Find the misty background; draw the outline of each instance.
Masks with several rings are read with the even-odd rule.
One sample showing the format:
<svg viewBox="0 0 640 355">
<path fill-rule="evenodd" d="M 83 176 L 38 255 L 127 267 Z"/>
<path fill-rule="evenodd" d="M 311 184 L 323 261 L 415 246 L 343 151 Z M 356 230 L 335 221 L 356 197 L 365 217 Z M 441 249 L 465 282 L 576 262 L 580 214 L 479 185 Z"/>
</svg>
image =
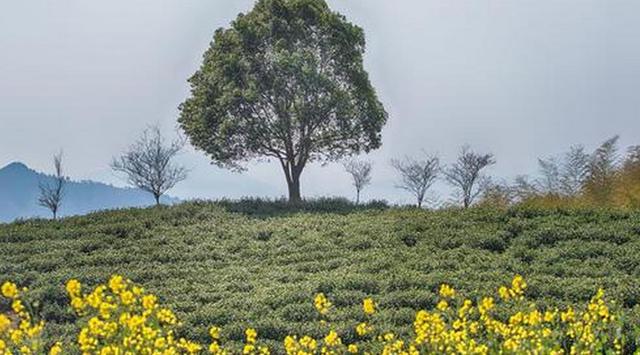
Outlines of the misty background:
<svg viewBox="0 0 640 355">
<path fill-rule="evenodd" d="M 498 163 L 487 172 L 502 179 L 537 172 L 537 158 L 561 153 L 573 144 L 583 143 L 589 151 L 611 136 L 621 133 L 621 147 L 640 143 L 640 24 L 637 20 L 640 2 L 574 0 L 522 1 L 328 0 L 331 7 L 365 30 L 367 40 L 366 67 L 390 118 L 383 132 L 383 147 L 366 157 L 374 162 L 373 183 L 363 193 L 363 199 L 380 198 L 399 203 L 413 201 L 410 195 L 394 188 L 395 175 L 388 163 L 391 158 L 420 154 L 421 150 L 440 154 L 444 164 L 452 161 L 465 142 L 480 152 L 494 152 Z M 187 79 L 196 71 L 215 30 L 251 8 L 253 0 L 154 0 L 91 2 L 76 0 L 55 1 L 35 0 L 4 3 L 0 15 L 0 167 L 18 160 L 37 170 L 51 172 L 53 153 L 64 150 L 66 174 L 76 180 L 89 179 L 119 185 L 125 185 L 109 168 L 109 162 L 131 144 L 149 124 L 159 123 L 168 135 L 176 129 L 177 107 L 188 95 Z M 241 175 L 211 166 L 205 155 L 188 148 L 178 159 L 191 170 L 190 177 L 168 194 L 184 199 L 253 196 L 281 196 L 286 194 L 285 180 L 277 163 L 257 162 Z M 354 196 L 350 179 L 339 164 L 313 165 L 303 172 L 302 192 L 305 197 L 331 195 Z M 446 201 L 448 190 L 442 182 L 436 189 Z"/>
</svg>

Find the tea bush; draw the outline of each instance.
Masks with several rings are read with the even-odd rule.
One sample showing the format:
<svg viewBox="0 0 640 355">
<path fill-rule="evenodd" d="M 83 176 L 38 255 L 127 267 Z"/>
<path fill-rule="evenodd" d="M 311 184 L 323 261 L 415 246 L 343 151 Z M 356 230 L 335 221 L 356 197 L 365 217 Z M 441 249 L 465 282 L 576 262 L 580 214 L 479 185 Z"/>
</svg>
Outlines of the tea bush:
<svg viewBox="0 0 640 355">
<path fill-rule="evenodd" d="M 193 202 L 169 207 L 102 212 L 58 221 L 30 220 L 0 225 L 0 281 L 9 280 L 29 288 L 36 317 L 48 324 L 42 336 L 47 346 L 58 340 L 73 343 L 78 329 L 62 285 L 72 278 L 93 288 L 114 274 L 125 275 L 159 297 L 159 303 L 174 311 L 183 324 L 175 335 L 204 345 L 209 342 L 208 325 L 220 326 L 228 346 L 244 345 L 247 327 L 255 328 L 263 345 L 278 348 L 287 334 L 300 334 L 319 339 L 327 335 L 310 302 L 317 293 L 324 293 L 334 305 L 331 322 L 344 344 L 358 338 L 352 323 L 362 320 L 361 299 L 373 298 L 379 307 L 375 315 L 378 329 L 392 330 L 396 336 L 407 340 L 413 332 L 414 315 L 420 310 L 432 310 L 438 303 L 438 287 L 445 282 L 473 301 L 511 280 L 514 274 L 522 274 L 528 282 L 527 297 L 543 309 L 588 303 L 598 288 L 606 289 L 608 299 L 616 301 L 629 324 L 640 324 L 640 256 L 640 212 L 611 210 L 518 208 L 505 210 L 484 209 L 428 211 L 413 209 L 359 207 L 348 210 L 313 212 L 281 209 L 264 202 L 259 209 L 235 210 L 223 203 Z M 633 344 L 632 326 L 626 326 L 627 344 Z M 0 301 L 0 311 L 11 308 L 7 301 Z"/>
</svg>

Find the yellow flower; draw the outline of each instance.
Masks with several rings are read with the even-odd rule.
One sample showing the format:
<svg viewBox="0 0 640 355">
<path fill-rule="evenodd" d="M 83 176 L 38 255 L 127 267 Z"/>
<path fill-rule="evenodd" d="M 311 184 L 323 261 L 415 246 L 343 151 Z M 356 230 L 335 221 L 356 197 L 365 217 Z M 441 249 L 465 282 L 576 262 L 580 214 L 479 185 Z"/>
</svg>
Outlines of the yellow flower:
<svg viewBox="0 0 640 355">
<path fill-rule="evenodd" d="M 442 284 L 439 291 L 440 296 L 444 298 L 454 298 L 456 293 L 456 291 L 450 286 L 446 284 Z"/>
<path fill-rule="evenodd" d="M 171 310 L 167 309 L 163 309 L 158 312 L 157 316 L 159 321 L 164 324 L 173 325 L 177 324 L 177 318 L 173 312 Z"/>
<path fill-rule="evenodd" d="M 527 285 L 524 279 L 521 275 L 516 275 L 512 281 L 512 283 L 511 292 L 512 296 L 516 297 L 522 296 L 523 292 L 524 294 L 524 289 L 526 289 Z"/>
<path fill-rule="evenodd" d="M 505 301 L 510 299 L 510 295 L 509 290 L 507 287 L 503 286 L 501 286 L 498 291 L 500 297 Z"/>
<path fill-rule="evenodd" d="M 323 293 L 318 293 L 320 294 L 317 294 L 314 300 L 314 304 L 316 309 L 321 315 L 325 315 L 329 313 L 329 309 L 332 305 L 331 303 L 326 297 Z"/>
<path fill-rule="evenodd" d="M 209 349 L 208 349 L 210 353 L 215 354 L 217 354 L 221 352 L 221 348 L 219 344 L 216 342 L 214 342 L 210 344 Z"/>
<path fill-rule="evenodd" d="M 74 279 L 67 281 L 66 288 L 66 290 L 69 295 L 73 298 L 78 297 L 81 295 L 81 284 L 78 280 Z"/>
<path fill-rule="evenodd" d="M 486 297 L 482 299 L 478 308 L 480 313 L 483 314 L 493 309 L 495 305 L 494 303 L 494 299 L 491 297 Z"/>
<path fill-rule="evenodd" d="M 178 344 L 178 346 L 190 354 L 194 354 L 199 352 L 202 350 L 202 346 L 194 342 L 188 341 L 185 339 L 181 338 Z"/>
<path fill-rule="evenodd" d="M 243 348 L 243 354 L 253 354 L 255 350 L 255 346 L 251 344 L 245 344 Z"/>
<path fill-rule="evenodd" d="M 14 299 L 11 306 L 13 311 L 18 314 L 21 314 L 25 309 L 25 308 L 21 300 L 17 299 Z"/>
<path fill-rule="evenodd" d="M 326 344 L 331 347 L 334 347 L 342 344 L 341 340 L 337 333 L 335 331 L 331 330 L 328 335 L 324 338 Z"/>
<path fill-rule="evenodd" d="M 569 307 L 566 311 L 561 313 L 561 318 L 562 322 L 571 322 L 575 320 L 575 313 L 572 307 Z"/>
<path fill-rule="evenodd" d="M 73 299 L 72 297 L 71 303 L 72 309 L 73 307 L 76 312 L 79 312 L 83 311 L 86 307 L 86 305 L 82 298 L 78 297 L 74 297 Z"/>
<path fill-rule="evenodd" d="M 370 298 L 367 298 L 363 300 L 363 310 L 365 314 L 370 315 L 374 314 L 375 312 L 375 305 L 374 301 Z"/>
<path fill-rule="evenodd" d="M 1 334 L 7 330 L 11 324 L 12 323 L 10 319 L 6 315 L 2 314 L 0 314 L 0 334 Z"/>
<path fill-rule="evenodd" d="M 110 279 L 108 283 L 109 288 L 111 289 L 114 294 L 118 294 L 127 287 L 124 278 L 120 275 L 113 275 Z"/>
<path fill-rule="evenodd" d="M 299 340 L 301 345 L 309 350 L 315 350 L 317 346 L 317 344 L 316 340 L 311 337 L 307 336 L 305 336 Z"/>
<path fill-rule="evenodd" d="M 104 302 L 100 304 L 99 308 L 99 312 L 101 316 L 105 319 L 109 319 L 111 315 L 111 313 L 117 306 L 111 304 L 106 302 Z"/>
<path fill-rule="evenodd" d="M 154 295 L 144 295 L 142 299 L 142 304 L 145 310 L 152 310 L 156 308 L 157 302 L 157 297 Z"/>
<path fill-rule="evenodd" d="M 448 301 L 442 300 L 440 301 L 439 301 L 436 307 L 439 310 L 443 312 L 447 310 L 449 307 Z"/>
<path fill-rule="evenodd" d="M 1 287 L 1 291 L 3 296 L 10 299 L 14 299 L 18 297 L 19 292 L 17 287 L 16 284 L 12 283 L 13 282 L 6 281 Z"/>
<path fill-rule="evenodd" d="M 545 322 L 551 322 L 555 319 L 557 311 L 551 311 L 547 310 L 544 314 L 544 316 L 543 318 Z"/>
<path fill-rule="evenodd" d="M 133 292 L 129 291 L 124 291 L 120 293 L 120 297 L 123 304 L 129 306 L 127 305 L 131 305 L 135 300 L 135 298 Z"/>
<path fill-rule="evenodd" d="M 58 342 L 53 345 L 49 352 L 49 355 L 58 355 L 62 353 L 62 347 L 61 343 Z"/>
<path fill-rule="evenodd" d="M 353 354 L 358 353 L 358 346 L 354 344 L 352 344 L 348 346 L 348 352 Z"/>
<path fill-rule="evenodd" d="M 210 328 L 209 333 L 210 337 L 214 340 L 219 340 L 220 338 L 220 328 L 214 326 Z"/>
<path fill-rule="evenodd" d="M 360 336 L 364 336 L 369 333 L 372 329 L 373 328 L 366 323 L 364 322 L 360 323 L 356 326 L 356 333 Z"/>
<path fill-rule="evenodd" d="M 248 328 L 245 332 L 246 338 L 246 342 L 249 344 L 255 344 L 257 336 L 257 332 L 256 330 L 252 328 Z"/>
</svg>

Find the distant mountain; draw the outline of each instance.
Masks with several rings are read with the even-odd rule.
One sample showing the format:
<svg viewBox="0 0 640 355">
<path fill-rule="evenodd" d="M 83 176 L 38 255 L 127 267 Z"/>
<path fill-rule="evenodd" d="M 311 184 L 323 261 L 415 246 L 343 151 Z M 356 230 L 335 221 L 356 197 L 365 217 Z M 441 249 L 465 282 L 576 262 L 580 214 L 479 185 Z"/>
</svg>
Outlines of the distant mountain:
<svg viewBox="0 0 640 355">
<path fill-rule="evenodd" d="M 19 218 L 42 217 L 50 217 L 48 210 L 38 205 L 39 187 L 40 182 L 48 183 L 54 179 L 50 176 L 36 171 L 19 162 L 14 162 L 0 169 L 0 222 L 8 222 Z M 70 180 L 66 186 L 66 193 L 59 214 L 61 216 L 79 215 L 99 210 L 127 207 L 137 207 L 148 206 L 154 203 L 152 195 L 141 190 L 129 188 L 120 188 L 102 183 L 90 181 L 74 181 Z M 177 199 L 165 196 L 162 203 L 176 203 Z"/>
</svg>

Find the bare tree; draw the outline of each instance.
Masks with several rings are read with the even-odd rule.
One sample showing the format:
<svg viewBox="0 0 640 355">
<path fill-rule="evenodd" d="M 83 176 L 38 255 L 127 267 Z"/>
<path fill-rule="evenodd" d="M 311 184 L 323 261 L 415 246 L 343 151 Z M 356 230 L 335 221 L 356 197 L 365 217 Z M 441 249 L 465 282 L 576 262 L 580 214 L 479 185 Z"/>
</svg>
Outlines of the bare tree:
<svg viewBox="0 0 640 355">
<path fill-rule="evenodd" d="M 153 194 L 157 206 L 160 204 L 160 197 L 177 184 L 187 178 L 187 171 L 185 167 L 174 164 L 173 160 L 184 146 L 184 139 L 179 139 L 168 142 L 161 133 L 159 126 L 155 125 L 148 128 L 136 142 L 121 156 L 112 161 L 111 166 L 114 171 L 125 174 L 128 181 L 131 185 Z"/>
<path fill-rule="evenodd" d="M 542 177 L 536 181 L 540 191 L 549 194 L 560 194 L 560 188 L 561 174 L 559 164 L 557 159 L 553 157 L 543 159 L 538 159 L 539 170 Z"/>
<path fill-rule="evenodd" d="M 539 194 L 537 184 L 531 181 L 528 176 L 524 175 L 518 175 L 515 179 L 512 187 L 514 198 L 518 201 L 523 201 L 536 195 Z"/>
<path fill-rule="evenodd" d="M 560 195 L 570 197 L 575 197 L 582 191 L 588 175 L 590 160 L 589 155 L 584 151 L 584 147 L 578 145 L 570 147 L 569 151 L 565 153 L 562 158 L 551 157 L 546 159 L 538 159 L 539 169 L 541 176 L 536 182 L 539 193 Z"/>
<path fill-rule="evenodd" d="M 370 184 L 371 180 L 372 163 L 368 161 L 364 161 L 352 159 L 342 163 L 347 173 L 351 175 L 353 181 L 353 185 L 356 190 L 356 204 L 359 204 L 360 200 L 360 194 L 364 187 Z"/>
<path fill-rule="evenodd" d="M 63 174 L 62 153 L 54 154 L 54 162 L 55 174 L 52 178 L 54 182 L 39 182 L 40 195 L 38 201 L 39 205 L 48 209 L 52 212 L 53 220 L 57 219 L 58 212 L 65 194 L 65 188 L 67 181 Z"/>
<path fill-rule="evenodd" d="M 582 190 L 588 176 L 589 166 L 589 155 L 584 150 L 583 146 L 578 145 L 570 147 L 570 150 L 565 154 L 560 177 L 560 186 L 562 193 L 568 196 L 573 197 L 577 196 Z"/>
<path fill-rule="evenodd" d="M 489 179 L 487 179 L 485 186 L 482 190 L 478 203 L 482 205 L 496 207 L 506 207 L 510 206 L 517 201 L 517 196 L 514 187 L 503 181 L 494 182 Z"/>
<path fill-rule="evenodd" d="M 468 208 L 481 193 L 488 179 L 481 174 L 482 170 L 491 165 L 495 164 L 495 160 L 493 154 L 479 154 L 472 151 L 469 146 L 464 145 L 455 163 L 445 170 L 445 176 L 447 181 L 453 186 L 459 190 L 464 208 Z"/>
<path fill-rule="evenodd" d="M 588 168 L 588 174 L 585 185 L 587 191 L 592 198 L 599 203 L 608 203 L 613 191 L 613 181 L 616 175 L 617 169 L 619 164 L 619 160 L 617 144 L 619 137 L 616 135 L 603 143 L 597 148 L 591 156 L 590 162 Z"/>
<path fill-rule="evenodd" d="M 402 160 L 394 159 L 391 162 L 392 167 L 397 171 L 401 179 L 396 187 L 409 191 L 417 198 L 417 206 L 421 208 L 427 191 L 432 186 L 436 179 L 440 170 L 439 158 L 436 156 L 428 156 L 421 160 L 406 157 Z"/>
<path fill-rule="evenodd" d="M 617 143 L 619 138 L 617 135 L 602 143 L 592 154 L 588 170 L 589 179 L 594 180 L 599 180 L 606 179 L 615 174 L 619 160 Z"/>
</svg>

